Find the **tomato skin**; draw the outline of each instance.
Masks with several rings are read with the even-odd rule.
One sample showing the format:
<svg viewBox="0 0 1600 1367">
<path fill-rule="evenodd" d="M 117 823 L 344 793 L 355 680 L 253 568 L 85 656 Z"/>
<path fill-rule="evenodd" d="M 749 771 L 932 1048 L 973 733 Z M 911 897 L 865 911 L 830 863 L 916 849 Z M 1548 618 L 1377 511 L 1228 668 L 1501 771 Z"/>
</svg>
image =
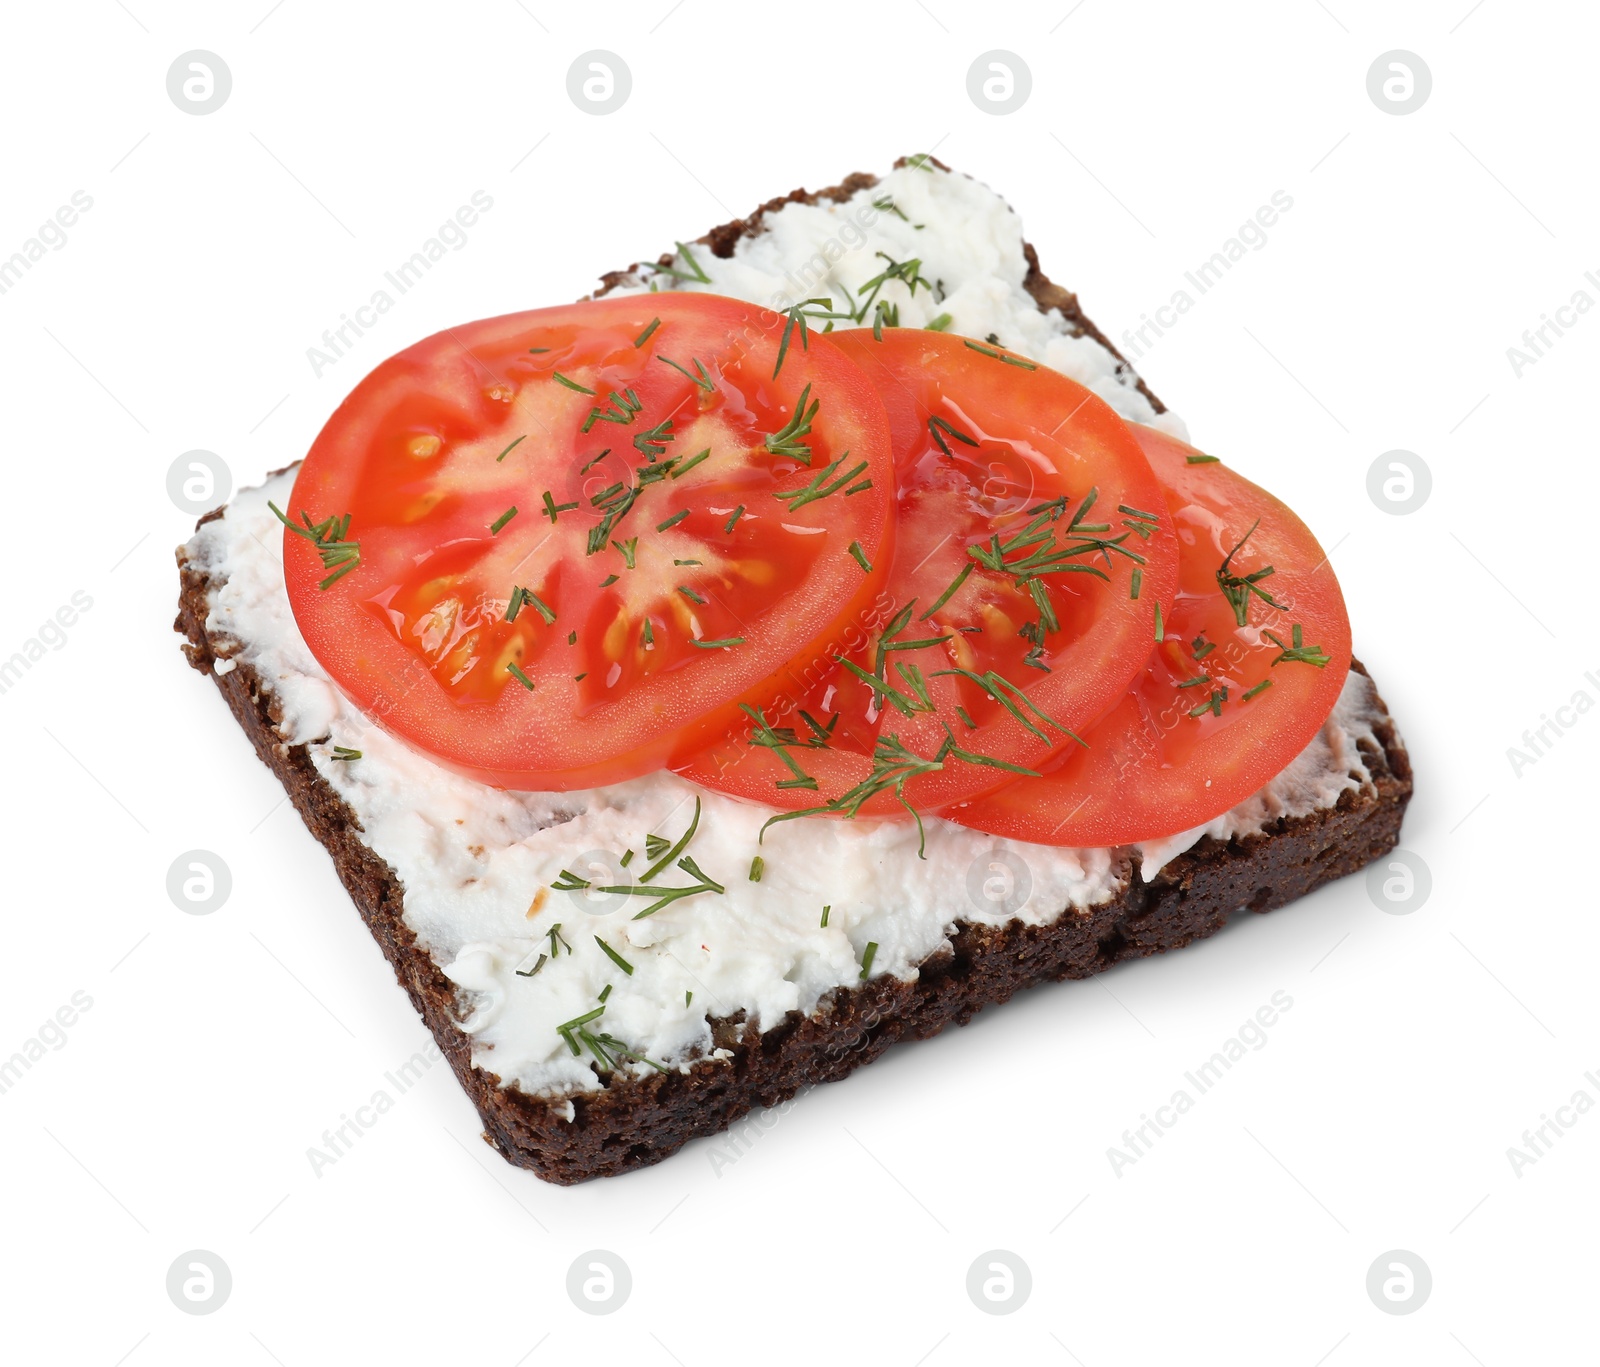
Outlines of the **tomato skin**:
<svg viewBox="0 0 1600 1367">
<path fill-rule="evenodd" d="M 866 328 L 833 334 L 838 346 L 872 378 L 889 413 L 897 482 L 897 552 L 882 591 L 833 650 L 796 661 L 761 707 L 764 722 L 795 737 L 781 752 L 747 723 L 677 769 L 704 786 L 796 813 L 838 802 L 872 779 L 886 739 L 908 754 L 903 800 L 918 812 L 935 812 L 1003 784 L 1019 769 L 1030 769 L 1113 706 L 1145 662 L 1158 609 L 1170 608 L 1176 586 L 1177 545 L 1153 474 L 1125 425 L 1103 401 L 1065 377 L 969 339 L 925 330 L 885 328 L 880 339 Z M 1044 622 L 1042 609 L 1016 576 L 993 572 L 971 553 L 1014 540 L 1052 503 L 1067 502 L 1031 545 L 1066 547 L 1072 515 L 1093 492 L 1092 523 L 1127 545 L 1103 554 L 1107 574 L 1057 569 L 1037 582 L 1059 620 L 1031 651 L 1026 631 Z M 901 671 L 919 669 L 931 709 L 898 709 L 860 676 L 875 669 L 907 699 L 919 686 Z M 841 815 L 906 816 L 899 792 L 880 790 Z M 992 672 L 1026 696 L 1009 695 L 1023 722 L 975 678 Z M 912 604 L 915 611 L 890 641 L 941 641 L 878 658 L 880 645 Z M 1124 509 L 1143 509 L 1157 518 L 1135 533 Z M 827 744 L 804 744 L 818 738 L 818 723 L 830 730 Z M 1027 556 L 1027 546 L 1006 550 L 1008 560 Z M 1074 567 L 1103 561 L 1084 555 L 1069 561 Z M 967 756 L 941 751 L 952 740 Z M 939 601 L 965 571 L 957 592 Z M 945 753 L 939 768 L 921 766 Z M 1136 564 L 1141 587 L 1132 597 Z"/>
<path fill-rule="evenodd" d="M 1165 837 L 1203 825 L 1244 801 L 1278 775 L 1316 737 L 1337 702 L 1352 660 L 1348 617 L 1336 577 L 1310 530 L 1279 500 L 1227 468 L 1169 436 L 1129 423 L 1161 482 L 1182 543 L 1179 594 L 1161 645 L 1114 711 L 1084 736 L 1088 746 L 1063 749 L 1038 778 L 1021 778 L 970 804 L 943 813 L 948 819 L 989 833 L 1051 846 L 1115 846 Z M 1217 581 L 1219 565 L 1259 519 L 1259 525 L 1230 563 L 1230 573 L 1239 578 L 1271 564 L 1275 572 L 1257 582 L 1280 605 L 1274 608 L 1252 593 L 1243 629 Z M 1301 659 L 1270 663 L 1283 652 L 1262 634 L 1271 631 L 1289 648 L 1298 622 L 1306 649 L 1316 646 L 1329 658 L 1321 667 Z M 1219 710 L 1191 715 L 1221 684 L 1229 691 Z M 1193 643 L 1203 632 L 1216 649 L 1197 654 Z M 1213 682 L 1182 689 L 1178 684 L 1208 674 Z M 1266 680 L 1270 685 L 1248 700 L 1241 696 Z"/>
<path fill-rule="evenodd" d="M 313 443 L 284 512 L 298 525 L 351 515 L 346 537 L 360 544 L 360 562 L 331 581 L 325 555 L 309 536 L 284 530 L 284 566 L 292 608 L 307 643 L 341 689 L 372 719 L 448 767 L 494 786 L 554 791 L 613 783 L 669 765 L 728 728 L 776 670 L 862 612 L 876 594 L 881 572 L 864 573 L 845 551 L 852 540 L 879 566 L 892 556 L 892 469 L 886 417 L 871 384 L 823 336 L 795 339 L 774 379 L 784 318 L 743 301 L 665 292 L 506 315 L 451 328 L 390 357 L 355 387 Z M 775 495 L 800 489 L 847 448 L 868 488 L 795 508 Z M 762 446 L 791 416 L 807 384 L 819 409 L 808 437 L 811 466 Z M 637 483 L 640 492 L 591 553 L 588 536 L 605 520 L 595 497 Z M 586 414 L 631 393 L 643 405 L 635 418 L 584 423 Z M 684 468 L 646 485 L 642 473 L 655 461 Z M 708 367 L 710 392 L 694 382 L 696 361 Z M 512 612 L 517 585 L 537 594 Z M 671 417 L 679 444 L 657 424 Z M 519 662 L 531 690 L 508 669 Z"/>
</svg>

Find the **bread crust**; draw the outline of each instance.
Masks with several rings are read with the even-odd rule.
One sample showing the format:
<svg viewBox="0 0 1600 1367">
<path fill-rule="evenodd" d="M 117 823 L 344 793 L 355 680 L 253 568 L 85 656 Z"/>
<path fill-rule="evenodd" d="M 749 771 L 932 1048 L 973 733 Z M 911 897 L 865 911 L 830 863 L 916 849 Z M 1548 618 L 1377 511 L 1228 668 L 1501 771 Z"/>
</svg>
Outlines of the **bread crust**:
<svg viewBox="0 0 1600 1367">
<path fill-rule="evenodd" d="M 1127 857 L 1124 893 L 1084 913 L 1068 912 L 1047 926 L 959 924 L 949 946 L 926 961 L 913 982 L 885 975 L 829 993 L 809 1016 L 795 1012 L 766 1031 L 747 1030 L 742 1016 L 712 1020 L 714 1045 L 728 1055 L 665 1074 L 612 1075 L 601 1090 L 558 1098 L 528 1096 L 471 1062 L 471 1039 L 458 1027 L 458 992 L 404 922 L 404 889 L 394 871 L 362 841 L 357 816 L 315 769 L 306 746 L 283 741 L 277 700 L 246 661 L 219 675 L 213 665 L 239 644 L 207 631 L 209 604 L 220 582 L 179 547 L 180 597 L 176 627 L 191 665 L 211 676 L 260 758 L 278 777 L 309 831 L 327 848 L 343 884 L 483 1120 L 485 1139 L 509 1161 L 555 1183 L 569 1184 L 657 1163 L 692 1139 L 721 1132 L 757 1108 L 775 1106 L 811 1086 L 842 1078 L 902 1040 L 927 1038 L 1036 983 L 1088 977 L 1122 961 L 1176 949 L 1220 930 L 1238 911 L 1268 912 L 1363 867 L 1395 847 L 1413 785 L 1409 760 L 1385 707 L 1377 698 L 1376 745 L 1361 746 L 1370 781 L 1310 816 L 1280 820 L 1260 834 L 1220 842 L 1208 836 L 1145 883 Z M 843 198 L 877 181 L 859 173 L 826 190 L 785 195 L 699 238 L 718 256 L 728 256 L 739 238 L 761 230 L 764 215 L 788 203 Z M 1111 346 L 1081 311 L 1076 297 L 1043 276 L 1031 245 L 1026 288 L 1043 309 L 1059 308 L 1075 331 Z M 639 268 L 602 276 L 605 293 Z M 201 519 L 201 526 L 224 513 L 219 507 Z"/>
</svg>

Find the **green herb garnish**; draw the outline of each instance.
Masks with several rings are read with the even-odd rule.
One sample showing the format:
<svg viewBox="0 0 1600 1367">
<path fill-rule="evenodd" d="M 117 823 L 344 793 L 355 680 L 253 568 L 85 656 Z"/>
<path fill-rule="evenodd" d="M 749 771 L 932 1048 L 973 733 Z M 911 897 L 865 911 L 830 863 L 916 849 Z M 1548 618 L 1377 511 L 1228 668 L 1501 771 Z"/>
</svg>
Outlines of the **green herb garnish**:
<svg viewBox="0 0 1600 1367">
<path fill-rule="evenodd" d="M 352 514 L 347 513 L 340 517 L 329 517 L 314 524 L 309 514 L 302 510 L 303 527 L 292 522 L 269 500 L 269 507 L 287 529 L 312 543 L 321 558 L 323 569 L 334 571 L 318 583 L 319 590 L 324 591 L 345 574 L 358 567 L 360 560 L 359 541 L 349 540 L 347 536 Z"/>
<path fill-rule="evenodd" d="M 568 378 L 557 371 L 552 371 L 552 378 L 564 386 L 576 392 L 593 397 L 596 391 Z"/>
<path fill-rule="evenodd" d="M 967 347 L 993 359 L 997 359 L 1005 363 L 1031 371 L 1039 369 L 1037 364 L 990 347 L 970 339 L 966 339 L 964 343 Z"/>
<path fill-rule="evenodd" d="M 769 453 L 794 459 L 808 466 L 811 464 L 811 450 L 800 439 L 810 434 L 812 422 L 820 406 L 819 401 L 811 401 L 808 409 L 807 403 L 812 387 L 807 382 L 800 395 L 794 411 L 789 420 L 778 432 L 767 435 L 764 440 L 765 448 Z"/>
</svg>

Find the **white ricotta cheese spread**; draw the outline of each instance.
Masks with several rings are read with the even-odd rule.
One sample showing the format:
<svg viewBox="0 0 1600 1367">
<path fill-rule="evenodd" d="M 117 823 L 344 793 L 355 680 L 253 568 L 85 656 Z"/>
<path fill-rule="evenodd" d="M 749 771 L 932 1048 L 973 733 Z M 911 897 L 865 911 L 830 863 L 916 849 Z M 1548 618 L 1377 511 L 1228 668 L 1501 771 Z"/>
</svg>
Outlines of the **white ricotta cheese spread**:
<svg viewBox="0 0 1600 1367">
<path fill-rule="evenodd" d="M 303 642 L 282 582 L 281 529 L 266 503 L 288 503 L 293 471 L 239 494 L 224 516 L 199 529 L 187 553 L 218 580 L 206 626 L 227 641 L 218 675 L 247 662 L 278 705 L 284 742 L 309 745 L 313 763 L 359 820 L 362 840 L 395 871 L 404 889 L 404 919 L 442 970 L 463 989 L 461 1027 L 474 1038 L 473 1062 L 528 1093 L 565 1094 L 601 1086 L 590 1047 L 575 1055 L 556 1027 L 605 1007 L 583 1027 L 668 1068 L 712 1053 L 710 1019 L 741 1012 L 760 1030 L 871 974 L 909 976 L 949 942 L 958 922 L 1046 924 L 1118 896 L 1139 861 L 1145 879 L 1207 834 L 1222 840 L 1328 806 L 1369 778 L 1357 744 L 1372 737 L 1373 697 L 1369 681 L 1353 673 L 1325 729 L 1286 771 L 1246 803 L 1204 827 L 1130 851 L 1056 849 L 998 839 L 930 818 L 923 858 L 914 823 L 807 819 L 782 823 L 757 840 L 771 810 L 703 791 L 666 772 L 592 791 L 547 794 L 500 792 L 447 771 L 376 727 L 340 693 Z M 858 287 L 891 261 L 920 260 L 919 274 L 939 289 L 885 287 L 905 326 L 923 326 L 948 313 L 952 331 L 999 341 L 1081 381 L 1125 416 L 1184 435 L 1180 422 L 1155 415 L 1126 368 L 1090 338 L 1073 338 L 1059 311 L 1042 314 L 1021 286 L 1026 271 L 1019 220 L 999 197 L 965 176 L 905 168 L 841 204 L 787 205 L 724 261 L 697 251 L 710 290 L 777 306 Z M 565 870 L 609 887 L 647 868 L 646 836 L 675 840 L 689 827 L 698 797 L 701 813 L 690 853 L 726 891 L 683 898 L 640 920 L 647 899 L 551 890 Z M 671 867 L 656 880 L 664 889 L 687 884 L 687 876 Z M 359 759 L 334 759 L 335 746 L 362 752 Z M 757 853 L 765 862 L 759 883 L 749 877 Z M 648 273 L 622 288 L 650 289 Z"/>
<path fill-rule="evenodd" d="M 238 495 L 223 517 L 205 525 L 187 545 L 190 559 L 218 579 L 206 626 L 225 640 L 229 670 L 247 662 L 278 703 L 284 742 L 308 745 L 316 768 L 355 813 L 365 843 L 395 871 L 404 889 L 404 920 L 446 974 L 465 990 L 462 1027 L 475 1038 L 474 1063 L 530 1093 L 598 1088 L 592 1053 L 573 1056 L 556 1027 L 592 1011 L 609 985 L 604 1015 L 588 1023 L 656 1062 L 678 1066 L 711 1051 L 710 1019 L 744 1011 L 755 1028 L 769 1028 L 791 1010 L 810 1012 L 827 991 L 859 982 L 868 945 L 875 945 L 869 973 L 909 977 L 948 942 L 958 922 L 1045 924 L 1111 899 L 1125 888 L 1136 856 L 1146 880 L 1207 833 L 1223 840 L 1330 805 L 1369 777 L 1357 743 L 1372 737 L 1373 693 L 1366 677 L 1353 673 L 1324 730 L 1276 780 L 1236 809 L 1201 828 L 1131 851 L 1057 849 L 998 839 L 930 817 L 923 859 L 914 823 L 807 819 L 779 824 L 757 839 L 772 810 L 703 791 L 667 772 L 600 789 L 549 794 L 503 792 L 453 774 L 378 728 L 345 699 L 309 651 L 294 621 L 283 582 L 280 527 L 266 503 L 286 504 L 294 479 L 291 471 Z M 633 876 L 646 868 L 645 837 L 679 838 L 693 817 L 698 796 L 702 815 L 690 850 L 700 867 L 727 890 L 681 899 L 643 920 L 632 919 L 648 899 L 550 890 L 566 869 L 607 887 L 627 875 L 616 866 L 629 849 Z M 675 869 L 657 880 L 664 889 L 690 881 Z M 597 936 L 631 966 L 629 975 L 595 943 Z M 334 759 L 335 746 L 362 752 L 358 760 Z M 760 882 L 749 881 L 756 854 L 765 860 Z"/>
</svg>

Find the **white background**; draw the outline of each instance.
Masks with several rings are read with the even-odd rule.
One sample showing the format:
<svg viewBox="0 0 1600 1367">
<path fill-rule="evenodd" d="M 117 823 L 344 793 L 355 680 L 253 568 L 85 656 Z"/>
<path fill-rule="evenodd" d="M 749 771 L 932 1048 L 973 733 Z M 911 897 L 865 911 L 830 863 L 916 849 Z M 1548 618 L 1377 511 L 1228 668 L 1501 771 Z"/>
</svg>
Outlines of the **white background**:
<svg viewBox="0 0 1600 1367">
<path fill-rule="evenodd" d="M 6 478 L 4 656 L 81 589 L 94 606 L 0 701 L 8 860 L 1 1057 L 81 990 L 94 1005 L 0 1101 L 4 1178 L 0 1340 L 7 1359 L 80 1363 L 593 1362 L 1163 1363 L 1511 1363 L 1570 1360 L 1591 1337 L 1598 1116 L 1589 1112 L 1518 1176 L 1506 1151 L 1599 1071 L 1592 782 L 1600 716 L 1590 713 L 1519 778 L 1505 752 L 1600 667 L 1589 615 L 1596 444 L 1589 419 L 1600 319 L 1591 313 L 1518 379 L 1505 351 L 1598 272 L 1593 7 L 1472 2 L 966 5 L 947 0 L 781 6 L 477 2 L 437 7 L 103 2 L 9 10 L 0 256 L 17 249 L 77 189 L 94 205 L 0 302 Z M 442 1065 L 320 1178 L 305 1154 L 426 1038 L 319 849 L 173 636 L 174 548 L 193 525 L 166 497 L 165 471 L 191 447 L 221 453 L 238 487 L 298 457 L 338 399 L 381 357 L 450 322 L 574 298 L 617 268 L 783 193 L 928 149 L 1009 197 L 1046 267 L 1114 338 L 1161 302 L 1278 189 L 1295 202 L 1255 251 L 1139 362 L 1197 439 L 1289 501 L 1332 551 L 1366 660 L 1406 734 L 1419 778 L 1403 841 L 1432 868 L 1432 897 L 1406 917 L 1380 912 L 1356 877 L 1171 957 L 1040 990 L 807 1097 L 720 1172 L 705 1142 L 633 1176 L 560 1190 L 502 1163 Z M 320 379 L 305 353 L 476 189 L 495 200 L 467 241 Z M 1115 1176 L 1106 1151 L 1279 989 L 1295 1003 L 1268 1037 L 1136 1164 Z M 567 65 L 591 47 L 622 54 L 635 84 L 623 110 L 595 118 L 568 100 Z M 217 1314 L 180 1315 L 164 1292 L 168 1264 L 195 1247 L 225 1259 L 235 1288 Z M 564 1291 L 568 1265 L 593 1247 L 626 1259 L 633 1296 L 606 1319 L 581 1315 Z M 235 883 L 222 911 L 184 916 L 165 894 L 168 864 L 194 847 L 221 854 Z M 973 1258 L 998 1247 L 1027 1261 L 1033 1296 L 1009 1317 L 980 1314 L 963 1290 Z M 1367 498 L 1367 466 L 1392 447 L 1420 453 L 1435 481 L 1426 507 L 1396 518 Z M 1432 1268 L 1432 1299 L 1409 1317 L 1380 1314 L 1364 1290 L 1371 1261 L 1398 1247 Z M 968 65 L 997 47 L 1025 55 L 1034 89 L 1021 111 L 997 118 L 967 98 Z M 1435 80 L 1426 106 L 1397 118 L 1368 99 L 1367 67 L 1395 47 L 1421 54 Z M 164 85 L 173 58 L 195 47 L 222 55 L 235 85 L 216 114 L 181 113 Z"/>
</svg>

